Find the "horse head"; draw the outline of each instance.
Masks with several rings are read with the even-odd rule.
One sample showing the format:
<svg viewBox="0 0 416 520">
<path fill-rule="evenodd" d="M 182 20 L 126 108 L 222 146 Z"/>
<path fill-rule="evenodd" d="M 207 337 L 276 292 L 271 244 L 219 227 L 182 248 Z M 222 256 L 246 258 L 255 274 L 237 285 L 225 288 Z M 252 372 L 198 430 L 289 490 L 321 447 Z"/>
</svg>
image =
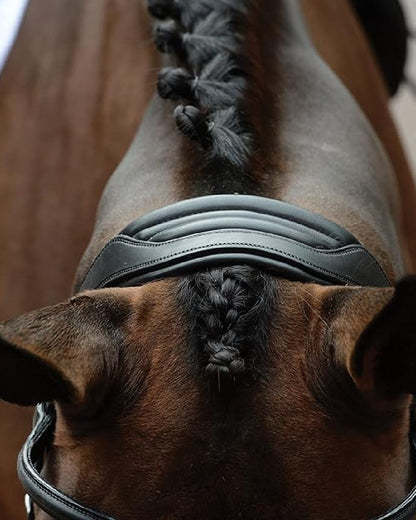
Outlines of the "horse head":
<svg viewBox="0 0 416 520">
<path fill-rule="evenodd" d="M 93 237 L 77 272 L 75 295 L 64 303 L 32 312 L 0 325 L 0 398 L 21 405 L 55 403 L 43 409 L 18 467 L 38 504 L 31 511 L 32 518 L 129 519 L 225 519 L 338 520 L 410 518 L 415 506 L 414 493 L 405 498 L 414 484 L 412 442 L 412 397 L 415 392 L 416 329 L 411 308 L 416 296 L 416 279 L 408 276 L 392 287 L 404 271 L 398 216 L 399 201 L 392 167 L 369 123 L 350 94 L 313 49 L 300 6 L 290 0 L 252 2 L 199 0 L 194 2 L 152 0 L 149 11 L 160 20 L 154 32 L 158 48 L 173 59 L 159 74 L 158 90 L 134 143 L 105 189 Z M 276 199 L 292 208 L 284 216 L 260 210 L 247 221 L 247 208 L 202 218 L 200 211 L 177 214 L 181 226 L 174 227 L 167 207 L 157 223 L 146 211 L 185 199 L 234 193 Z M 161 96 L 180 104 L 174 109 L 175 126 Z M 297 215 L 306 215 L 323 223 L 305 231 L 308 223 Z M 243 243 L 233 241 L 234 233 L 250 235 Z M 118 266 L 107 276 L 103 271 L 110 263 Z M 262 251 L 262 261 L 252 259 L 258 249 Z M 100 283 L 90 282 L 98 271 Z"/>
</svg>

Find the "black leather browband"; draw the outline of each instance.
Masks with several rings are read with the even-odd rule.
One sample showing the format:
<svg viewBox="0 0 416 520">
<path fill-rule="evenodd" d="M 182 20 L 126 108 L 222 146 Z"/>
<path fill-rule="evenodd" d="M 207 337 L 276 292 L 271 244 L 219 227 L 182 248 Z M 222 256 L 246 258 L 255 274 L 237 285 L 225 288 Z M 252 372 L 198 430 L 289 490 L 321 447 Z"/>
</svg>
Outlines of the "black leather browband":
<svg viewBox="0 0 416 520">
<path fill-rule="evenodd" d="M 186 200 L 158 210 L 137 219 L 126 227 L 104 247 L 93 263 L 79 290 L 119 286 L 132 286 L 213 266 L 248 264 L 280 277 L 292 280 L 337 285 L 389 286 L 390 282 L 377 260 L 345 229 L 333 222 L 313 212 L 279 201 L 256 196 L 236 195 L 216 195 Z"/>
</svg>

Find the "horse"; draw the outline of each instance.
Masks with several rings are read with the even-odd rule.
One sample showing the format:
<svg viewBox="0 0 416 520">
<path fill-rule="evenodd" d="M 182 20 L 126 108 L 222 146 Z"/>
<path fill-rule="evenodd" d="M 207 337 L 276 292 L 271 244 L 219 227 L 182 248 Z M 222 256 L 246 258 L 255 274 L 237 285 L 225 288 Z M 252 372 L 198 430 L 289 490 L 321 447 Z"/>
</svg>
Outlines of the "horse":
<svg viewBox="0 0 416 520">
<path fill-rule="evenodd" d="M 153 98 L 132 145 L 105 188 L 92 237 L 76 274 L 74 296 L 63 303 L 30 312 L 1 324 L 0 398 L 21 405 L 55 402 L 38 408 L 37 425 L 20 462 L 20 473 L 38 505 L 28 504 L 31 518 L 136 518 L 319 519 L 412 518 L 415 508 L 412 443 L 413 347 L 414 336 L 412 310 L 416 279 L 408 275 L 415 263 L 412 211 L 415 194 L 411 176 L 387 109 L 387 90 L 348 3 L 325 0 L 270 0 L 239 2 L 234 0 L 149 1 L 150 12 L 158 19 L 154 35 L 158 48 L 169 56 L 158 78 L 158 94 Z M 131 245 L 127 232 L 172 235 L 166 215 L 176 212 L 189 228 L 211 202 L 237 203 L 256 221 L 255 206 L 272 208 L 259 225 L 263 230 L 277 206 L 291 223 L 291 248 L 300 224 L 327 246 L 303 248 L 320 259 L 328 258 L 328 242 L 344 243 L 357 260 L 342 283 L 330 283 L 329 270 L 295 274 L 293 257 L 283 270 L 292 276 L 279 276 L 262 262 L 234 262 L 242 253 L 213 262 L 152 279 L 145 269 L 146 283 L 131 284 L 122 269 L 108 277 L 94 270 L 111 246 Z M 223 219 L 215 230 L 215 219 L 196 220 L 217 236 L 230 232 Z M 152 243 L 141 239 L 143 249 L 151 250 Z M 100 289 L 90 280 L 100 274 Z M 265 235 L 250 231 L 254 241 Z M 170 101 L 177 105 L 172 119 Z M 221 205 L 226 220 L 231 214 Z M 268 232 L 268 242 L 278 240 Z"/>
</svg>

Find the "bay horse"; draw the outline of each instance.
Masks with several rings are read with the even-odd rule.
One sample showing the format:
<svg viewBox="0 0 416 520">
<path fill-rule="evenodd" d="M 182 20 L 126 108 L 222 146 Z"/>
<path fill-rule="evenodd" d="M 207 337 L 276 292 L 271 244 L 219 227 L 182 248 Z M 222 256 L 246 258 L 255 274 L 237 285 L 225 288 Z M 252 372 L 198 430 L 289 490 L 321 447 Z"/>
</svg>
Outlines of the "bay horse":
<svg viewBox="0 0 416 520">
<path fill-rule="evenodd" d="M 89 518 L 243 518 L 320 519 L 411 518 L 410 500 L 402 502 L 414 484 L 410 438 L 413 386 L 413 302 L 416 279 L 407 276 L 394 287 L 368 287 L 302 282 L 276 276 L 250 265 L 217 265 L 132 287 L 113 287 L 79 292 L 106 243 L 138 217 L 183 199 L 224 194 L 254 195 L 295 206 L 349 231 L 385 274 L 386 285 L 396 283 L 415 263 L 412 215 L 413 184 L 386 108 L 386 90 L 347 3 L 287 0 L 250 2 L 200 0 L 196 2 L 150 2 L 151 13 L 162 20 L 154 32 L 159 49 L 170 53 L 172 60 L 159 76 L 159 95 L 176 101 L 176 131 L 169 104 L 155 95 L 132 146 L 105 189 L 92 239 L 77 272 L 74 297 L 60 304 L 26 314 L 1 324 L 1 398 L 22 405 L 55 401 L 54 433 L 43 462 L 42 479 L 89 508 Z M 37 520 L 55 516 L 42 501 L 30 514 Z M 81 509 L 68 509 L 73 518 L 83 518 Z M 384 514 L 401 502 L 401 511 Z M 356 264 L 357 277 L 364 265 Z"/>
</svg>

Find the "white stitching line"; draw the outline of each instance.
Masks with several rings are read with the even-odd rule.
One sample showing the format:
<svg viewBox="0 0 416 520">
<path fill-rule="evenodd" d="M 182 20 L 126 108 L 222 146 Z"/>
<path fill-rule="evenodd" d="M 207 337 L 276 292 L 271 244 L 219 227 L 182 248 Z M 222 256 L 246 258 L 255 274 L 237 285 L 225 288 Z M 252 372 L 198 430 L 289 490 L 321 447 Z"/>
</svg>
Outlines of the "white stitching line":
<svg viewBox="0 0 416 520">
<path fill-rule="evenodd" d="M 229 242 L 225 243 L 217 243 L 188 249 L 153 260 L 137 264 L 111 274 L 101 281 L 98 287 L 101 287 L 113 279 L 118 276 L 132 271 L 138 268 L 144 267 L 197 250 L 201 250 L 224 245 L 257 247 L 261 250 L 268 251 L 272 251 L 286 255 L 286 257 L 292 258 L 312 267 L 324 273 L 337 276 L 342 281 L 356 283 L 354 279 L 328 270 L 282 250 L 265 246 L 259 246 L 255 244 L 240 242 Z M 335 256 L 345 256 L 355 252 L 360 251 L 365 254 L 380 271 L 387 283 L 390 284 L 389 280 L 373 255 L 361 246 L 355 246 L 347 251 L 332 251 L 318 250 L 302 244 L 295 244 L 301 247 L 311 250 L 319 254 L 329 254 Z M 185 240 L 190 237 L 182 238 L 160 243 L 133 242 L 135 239 L 119 236 L 110 241 L 102 252 L 113 243 L 124 243 L 136 247 L 161 247 L 165 244 Z M 259 232 L 258 234 L 275 238 L 275 235 Z M 242 231 L 240 232 L 251 234 L 257 234 L 250 231 Z M 216 233 L 214 232 L 199 234 L 199 236 Z M 291 242 L 291 240 L 278 237 L 284 241 Z M 221 231 L 218 233 L 226 233 L 229 231 Z M 84 280 L 88 277 L 88 273 Z M 93 264 L 89 272 L 91 271 Z"/>
<path fill-rule="evenodd" d="M 146 262 L 141 263 L 119 271 L 110 275 L 99 284 L 100 288 L 109 281 L 118 277 L 119 276 L 135 270 L 141 268 L 179 256 L 182 254 L 198 250 L 207 249 L 210 247 L 214 247 L 222 245 L 235 245 L 257 247 L 262 250 L 274 251 L 279 253 L 283 253 L 288 257 L 300 261 L 305 264 L 315 268 L 326 274 L 335 275 L 346 282 L 354 282 L 353 279 L 346 276 L 329 271 L 304 260 L 298 257 L 277 249 L 260 247 L 254 244 L 244 243 L 219 243 L 215 244 L 212 244 L 208 246 L 203 246 L 192 248 L 170 255 Z"/>
<path fill-rule="evenodd" d="M 93 268 L 107 249 L 114 243 L 124 243 L 136 247 L 161 247 L 166 244 L 173 243 L 186 240 L 192 236 L 197 236 L 199 237 L 214 234 L 222 234 L 235 231 L 240 233 L 249 234 L 253 234 L 281 240 L 316 253 L 337 256 L 349 254 L 355 251 L 361 251 L 371 258 L 372 262 L 380 271 L 386 282 L 390 285 L 390 282 L 383 269 L 373 255 L 360 244 L 354 245 L 349 251 L 327 250 L 320 249 L 318 250 L 314 248 L 287 238 L 259 231 L 252 231 L 231 228 L 227 230 L 219 230 L 200 233 L 163 242 L 155 243 L 150 243 L 127 236 L 123 235 L 118 235 L 104 246 L 91 265 L 80 286 L 82 287 L 90 274 Z M 226 244 L 211 244 L 209 247 L 220 245 L 247 245 L 253 247 L 258 247 L 257 245 L 240 243 L 228 243 Z M 261 249 L 283 253 L 283 251 L 262 246 Z M 321 269 L 320 267 L 313 264 L 308 264 L 324 272 L 333 273 Z M 175 254 L 174 256 L 183 253 L 189 252 L 196 249 L 190 249 Z M 151 263 L 172 257 L 168 256 L 151 262 Z M 142 265 L 152 265 L 148 263 L 139 264 L 135 267 Z M 119 272 L 121 274 L 124 272 L 129 272 L 124 270 Z M 304 261 L 296 257 L 292 257 L 298 260 Z M 99 286 L 103 283 L 102 281 Z"/>
<path fill-rule="evenodd" d="M 154 243 L 145 241 L 141 241 L 132 237 L 121 235 L 116 236 L 109 242 L 106 245 L 96 259 L 96 261 L 104 250 L 114 242 L 122 242 L 137 247 L 160 247 L 163 245 L 186 240 L 192 237 L 199 237 L 214 234 L 223 234 L 232 232 L 259 235 L 281 240 L 312 251 L 330 255 L 340 255 L 348 253 L 337 250 L 329 250 L 321 249 L 299 243 L 294 240 L 284 237 L 266 232 L 247 230 L 236 228 L 229 228 L 231 229 L 209 231 L 169 240 L 167 241 Z M 353 247 L 358 250 L 362 250 L 367 253 L 377 262 L 373 255 L 369 252 L 360 244 L 354 244 L 349 247 Z M 339 249 L 350 246 L 342 246 Z"/>
</svg>

